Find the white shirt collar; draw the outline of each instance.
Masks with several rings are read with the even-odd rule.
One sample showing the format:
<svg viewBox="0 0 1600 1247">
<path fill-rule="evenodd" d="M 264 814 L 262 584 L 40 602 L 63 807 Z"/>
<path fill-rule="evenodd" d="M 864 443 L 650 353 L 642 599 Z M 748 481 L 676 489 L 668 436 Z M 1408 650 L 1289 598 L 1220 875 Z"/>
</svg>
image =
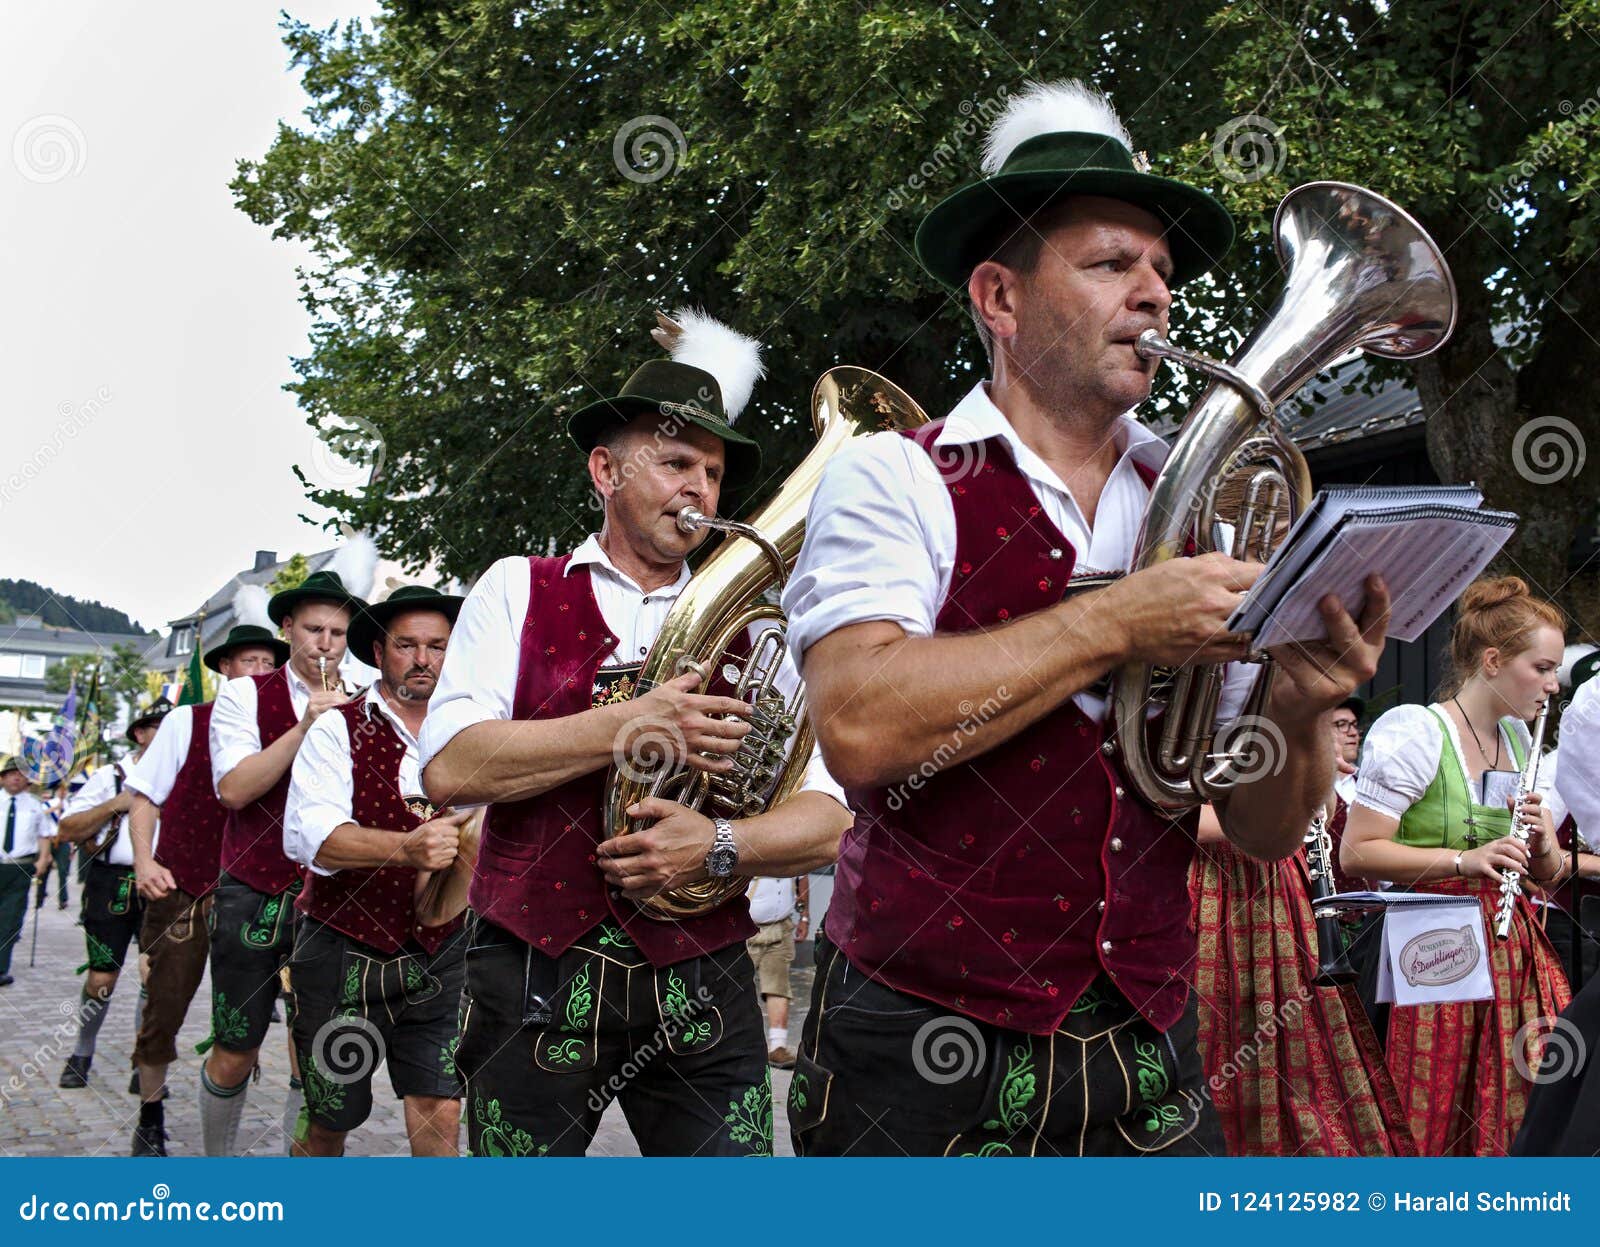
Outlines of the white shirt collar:
<svg viewBox="0 0 1600 1247">
<path fill-rule="evenodd" d="M 987 382 L 979 381 L 950 412 L 935 442 L 939 446 L 969 444 L 997 437 L 1004 440 L 1019 468 L 1027 475 L 1068 493 L 1054 470 L 1020 439 L 1013 425 L 989 397 Z M 1117 467 L 1130 458 L 1158 470 L 1170 450 L 1163 439 L 1131 416 L 1125 414 L 1117 419 L 1113 435 L 1121 449 Z"/>
<path fill-rule="evenodd" d="M 418 743 L 404 722 L 398 717 L 382 695 L 379 682 L 374 681 L 367 689 L 363 699 L 366 714 L 371 715 L 374 707 L 387 719 L 410 750 L 414 752 L 418 751 Z"/>
<path fill-rule="evenodd" d="M 602 546 L 597 533 L 591 533 L 571 555 L 563 575 L 570 575 L 573 570 L 581 566 L 598 567 L 647 601 L 656 598 L 676 598 L 692 577 L 687 561 L 682 565 L 676 581 L 646 593 L 630 576 L 618 569 Z"/>
</svg>

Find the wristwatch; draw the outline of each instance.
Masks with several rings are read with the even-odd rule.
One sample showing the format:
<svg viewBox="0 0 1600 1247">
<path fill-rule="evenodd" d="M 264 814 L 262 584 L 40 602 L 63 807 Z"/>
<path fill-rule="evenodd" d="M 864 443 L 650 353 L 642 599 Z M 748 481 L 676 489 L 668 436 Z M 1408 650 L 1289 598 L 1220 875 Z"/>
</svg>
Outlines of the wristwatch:
<svg viewBox="0 0 1600 1247">
<path fill-rule="evenodd" d="M 704 860 L 705 868 L 710 877 L 721 879 L 733 876 L 740 857 L 734 841 L 732 823 L 724 818 L 714 818 L 715 839 Z"/>
</svg>

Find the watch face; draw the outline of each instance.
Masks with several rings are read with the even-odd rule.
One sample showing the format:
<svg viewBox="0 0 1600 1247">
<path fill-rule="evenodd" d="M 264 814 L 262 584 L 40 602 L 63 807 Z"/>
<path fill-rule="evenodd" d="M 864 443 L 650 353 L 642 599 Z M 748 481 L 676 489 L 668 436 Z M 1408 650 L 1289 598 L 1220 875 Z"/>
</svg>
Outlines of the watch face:
<svg viewBox="0 0 1600 1247">
<path fill-rule="evenodd" d="M 737 857 L 736 851 L 730 846 L 718 846 L 709 852 L 707 858 L 707 870 L 713 877 L 724 878 L 731 876 Z"/>
</svg>

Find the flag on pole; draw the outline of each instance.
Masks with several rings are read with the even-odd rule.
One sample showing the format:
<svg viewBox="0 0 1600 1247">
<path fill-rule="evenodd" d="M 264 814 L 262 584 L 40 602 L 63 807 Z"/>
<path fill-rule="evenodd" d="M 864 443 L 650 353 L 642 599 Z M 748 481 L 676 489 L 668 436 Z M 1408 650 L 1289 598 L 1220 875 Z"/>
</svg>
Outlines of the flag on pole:
<svg viewBox="0 0 1600 1247">
<path fill-rule="evenodd" d="M 200 645 L 196 643 L 184 675 L 182 690 L 176 705 L 196 705 L 205 701 L 204 671 L 202 666 Z"/>
<path fill-rule="evenodd" d="M 42 738 L 24 738 L 22 745 L 22 756 L 25 772 L 31 782 L 53 787 L 67 777 L 73 768 L 75 752 L 77 697 L 75 677 L 69 687 L 68 693 L 50 731 Z"/>
<path fill-rule="evenodd" d="M 87 763 L 98 756 L 102 746 L 102 718 L 99 705 L 101 668 L 96 664 L 79 719 L 72 769 L 73 773 L 83 770 Z"/>
</svg>

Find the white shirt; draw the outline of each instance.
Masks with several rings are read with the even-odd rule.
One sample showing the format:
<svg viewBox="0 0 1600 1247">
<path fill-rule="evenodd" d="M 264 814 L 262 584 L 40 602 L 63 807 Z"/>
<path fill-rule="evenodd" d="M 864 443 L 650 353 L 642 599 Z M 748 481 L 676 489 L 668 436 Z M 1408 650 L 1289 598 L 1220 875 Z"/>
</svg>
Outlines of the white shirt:
<svg viewBox="0 0 1600 1247">
<path fill-rule="evenodd" d="M 521 635 L 530 605 L 531 583 L 528 559 L 512 556 L 493 563 L 468 594 L 452 632 L 440 677 L 419 739 L 423 768 L 461 731 L 479 722 L 511 719 L 520 655 Z M 620 640 L 601 668 L 639 665 L 691 575 L 686 565 L 674 583 L 647 592 L 615 566 L 592 533 L 569 559 L 565 574 L 588 565 L 596 601 L 608 627 Z M 813 749 L 802 790 L 823 791 L 845 805 L 845 795 L 823 766 L 819 749 Z M 786 657 L 775 682 L 781 691 L 792 693 L 800 681 L 791 657 Z"/>
<path fill-rule="evenodd" d="M 1600 840 L 1600 678 L 1593 678 L 1580 685 L 1563 715 L 1560 735 L 1563 758 L 1555 780 L 1558 792 L 1575 821 L 1580 834 L 1592 845 Z"/>
<path fill-rule="evenodd" d="M 310 727 L 293 763 L 283 828 L 283 845 L 286 856 L 324 877 L 337 872 L 318 864 L 315 859 L 324 842 L 339 827 L 356 822 L 353 813 L 353 768 L 348 726 L 343 714 L 328 710 L 319 716 Z M 381 714 L 392 725 L 405 747 L 399 769 L 399 795 L 421 795 L 418 743 L 404 723 L 393 713 L 374 682 L 362 698 L 367 714 Z"/>
<path fill-rule="evenodd" d="M 1398 706 L 1384 713 L 1371 728 L 1364 743 L 1355 802 L 1397 819 L 1422 797 L 1437 775 L 1446 738 L 1463 772 L 1468 774 L 1457 728 L 1441 704 Z M 1516 756 L 1503 724 L 1500 728 L 1503 769 L 1516 770 Z M 1525 756 L 1532 742 L 1527 725 L 1514 720 L 1512 726 Z M 1548 777 L 1543 766 L 1535 789 L 1548 800 Z M 1472 800 L 1479 801 L 1483 793 L 1473 784 Z"/>
<path fill-rule="evenodd" d="M 26 791 L 13 795 L 0 790 L 0 846 L 4 844 L 4 827 L 14 805 L 15 811 L 15 823 L 13 827 L 13 843 L 9 855 L 0 848 L 0 856 L 21 858 L 37 854 L 40 840 L 53 837 L 54 831 L 47 806 L 32 794 Z"/>
<path fill-rule="evenodd" d="M 220 781 L 242 761 L 263 750 L 257 719 L 258 701 L 257 687 L 254 678 L 242 676 L 224 682 L 218 693 L 210 724 L 210 746 L 214 789 L 220 785 Z M 284 668 L 287 674 L 292 707 L 296 717 L 304 715 L 312 690 L 292 668 Z"/>
<path fill-rule="evenodd" d="M 1349 806 L 1354 804 L 1357 786 L 1358 775 L 1349 775 L 1338 773 L 1334 783 L 1335 794 Z"/>
<path fill-rule="evenodd" d="M 156 735 L 138 762 L 127 771 L 125 786 L 144 795 L 157 806 L 164 804 L 171 792 L 178 773 L 186 761 L 192 741 L 194 706 L 182 705 L 174 708 L 162 719 Z"/>
<path fill-rule="evenodd" d="M 880 620 L 896 623 L 911 637 L 929 637 L 951 582 L 956 552 L 956 518 L 946 482 L 922 447 L 894 432 L 881 432 L 854 441 L 830 461 L 810 505 L 804 544 L 783 598 L 793 652 L 800 655 L 820 638 L 849 625 Z M 979 382 L 952 411 L 935 442 L 938 447 L 967 446 L 957 470 L 974 471 L 980 464 L 978 442 L 1001 437 L 1048 517 L 1077 552 L 1072 574 L 1129 570 L 1150 493 L 1134 464 L 1159 469 L 1168 452 L 1162 439 L 1129 416 L 1120 417 L 1112 434 L 1122 451 L 1099 497 L 1092 529 L 1056 472 L 1025 444 Z M 1228 669 L 1218 711 L 1219 722 L 1236 717 L 1254 679 L 1254 668 L 1234 663 Z M 1071 699 L 1091 720 L 1104 720 L 1107 700 L 1081 691 Z"/>
<path fill-rule="evenodd" d="M 794 913 L 796 905 L 796 887 L 794 878 L 756 878 L 748 890 L 751 920 L 759 925 L 763 925 L 783 921 Z"/>
<path fill-rule="evenodd" d="M 63 818 L 79 814 L 114 798 L 117 794 L 116 764 L 107 764 L 98 768 L 81 788 L 67 802 L 62 811 Z M 131 866 L 134 862 L 128 814 L 124 813 L 118 819 L 118 828 L 113 844 L 94 859 L 112 865 Z M 124 772 L 129 774 L 137 763 L 130 758 L 122 763 Z"/>
</svg>

